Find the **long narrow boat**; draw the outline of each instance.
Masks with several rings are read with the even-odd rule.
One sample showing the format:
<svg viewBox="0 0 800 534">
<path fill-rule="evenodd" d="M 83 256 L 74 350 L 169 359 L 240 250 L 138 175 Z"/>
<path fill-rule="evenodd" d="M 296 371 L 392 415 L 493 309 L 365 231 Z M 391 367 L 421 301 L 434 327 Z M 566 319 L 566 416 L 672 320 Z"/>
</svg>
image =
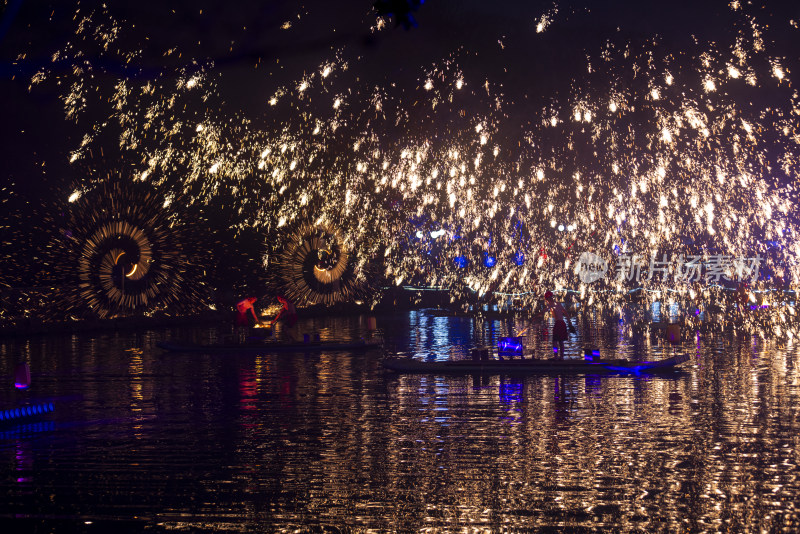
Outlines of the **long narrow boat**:
<svg viewBox="0 0 800 534">
<path fill-rule="evenodd" d="M 178 341 L 163 341 L 155 343 L 158 347 L 171 352 L 220 353 L 263 353 L 290 352 L 311 352 L 357 350 L 365 350 L 382 346 L 382 342 L 378 340 L 366 340 L 362 340 L 342 342 L 309 342 L 289 343 L 267 342 L 250 342 L 239 344 L 200 344 Z"/>
<path fill-rule="evenodd" d="M 54 412 L 55 407 L 53 402 L 47 400 L 43 402 L 37 401 L 23 404 L 4 410 L 0 410 L 0 428 L 11 426 L 24 422 L 38 419 L 46 414 Z"/>
<path fill-rule="evenodd" d="M 387 358 L 382 362 L 383 366 L 394 371 L 404 373 L 470 373 L 479 374 L 544 373 L 640 373 L 668 372 L 675 370 L 677 366 L 689 360 L 687 353 L 658 361 L 630 361 L 622 359 L 595 359 L 591 360 L 571 359 L 560 360 L 552 359 L 498 359 L 435 361 L 422 361 L 409 358 Z"/>
</svg>

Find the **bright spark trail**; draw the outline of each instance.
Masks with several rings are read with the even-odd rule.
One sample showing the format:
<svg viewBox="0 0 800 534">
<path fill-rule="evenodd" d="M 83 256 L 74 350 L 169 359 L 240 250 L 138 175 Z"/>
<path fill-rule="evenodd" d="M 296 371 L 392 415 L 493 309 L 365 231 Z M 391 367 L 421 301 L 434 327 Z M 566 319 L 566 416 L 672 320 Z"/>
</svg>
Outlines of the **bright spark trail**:
<svg viewBox="0 0 800 534">
<path fill-rule="evenodd" d="M 214 63 L 199 61 L 178 76 L 141 79 L 97 73 L 99 60 L 134 65 L 142 50 L 118 48 L 127 27 L 107 12 L 77 12 L 74 41 L 52 59 L 74 65 L 68 76 L 60 76 L 66 115 L 83 127 L 84 137 L 71 156 L 74 165 L 88 165 L 112 138 L 126 168 L 134 168 L 135 180 L 186 199 L 185 207 L 217 203 L 234 216 L 236 231 L 258 231 L 273 250 L 266 255 L 266 270 L 305 220 L 335 226 L 356 267 L 380 260 L 384 277 L 394 284 L 418 283 L 449 288 L 454 300 L 478 297 L 501 302 L 513 295 L 529 303 L 546 289 L 575 290 L 578 299 L 596 308 L 618 309 L 633 289 L 644 288 L 646 299 L 700 304 L 726 296 L 716 282 L 742 282 L 744 258 L 760 258 L 760 276 L 745 289 L 763 305 L 780 304 L 783 297 L 763 290 L 795 288 L 800 275 L 797 212 L 797 179 L 800 162 L 800 101 L 787 60 L 770 52 L 769 28 L 736 0 L 727 6 L 737 23 L 729 28 L 725 41 L 695 41 L 689 49 L 673 50 L 656 35 L 643 43 L 608 40 L 587 54 L 584 71 L 570 73 L 570 93 L 552 95 L 521 128 L 512 118 L 518 108 L 491 79 L 466 76 L 457 53 L 419 71 L 415 88 L 359 83 L 359 58 L 343 48 L 320 64 L 307 66 L 305 75 L 264 95 L 264 116 L 247 117 L 221 103 Z M 770 318 L 746 319 L 743 327 L 797 336 L 793 306 L 775 306 Z M 609 276 L 593 284 L 578 281 L 574 269 L 583 251 L 608 262 Z M 663 270 L 633 282 L 621 274 L 624 261 L 635 262 L 638 254 L 645 271 L 659 260 Z M 536 32 L 546 36 L 561 15 L 557 5 L 538 14 Z M 695 279 L 681 275 L 690 263 L 707 269 Z M 707 277 L 710 261 L 728 258 L 714 278 Z M 34 76 L 33 83 L 47 83 L 52 75 L 46 69 Z M 390 31 L 380 18 L 370 31 Z M 783 20 L 797 38 L 797 20 Z M 684 258 L 664 268 L 662 258 Z M 90 48 L 100 59 L 87 59 Z"/>
</svg>

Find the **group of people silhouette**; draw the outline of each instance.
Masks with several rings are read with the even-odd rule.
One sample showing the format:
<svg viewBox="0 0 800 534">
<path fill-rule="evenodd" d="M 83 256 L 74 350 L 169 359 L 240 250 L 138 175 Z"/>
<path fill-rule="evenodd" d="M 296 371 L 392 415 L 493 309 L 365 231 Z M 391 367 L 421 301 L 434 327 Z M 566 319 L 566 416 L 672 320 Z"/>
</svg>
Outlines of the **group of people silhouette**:
<svg viewBox="0 0 800 534">
<path fill-rule="evenodd" d="M 269 323 L 265 323 L 256 312 L 255 305 L 258 299 L 255 297 L 247 297 L 237 302 L 234 323 L 235 328 L 237 331 L 241 329 L 248 329 L 256 326 L 271 329 L 280 321 L 283 323 L 283 331 L 286 337 L 290 341 L 297 341 L 297 336 L 294 329 L 298 319 L 296 308 L 292 302 L 282 295 L 276 295 L 277 300 L 281 303 L 281 307 L 277 314 Z"/>
</svg>

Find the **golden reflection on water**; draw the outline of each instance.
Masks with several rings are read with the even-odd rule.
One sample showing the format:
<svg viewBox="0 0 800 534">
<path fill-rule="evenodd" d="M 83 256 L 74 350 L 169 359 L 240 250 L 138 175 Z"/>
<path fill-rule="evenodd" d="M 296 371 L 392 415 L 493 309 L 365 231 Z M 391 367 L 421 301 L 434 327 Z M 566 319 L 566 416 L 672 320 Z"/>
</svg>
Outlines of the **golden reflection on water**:
<svg viewBox="0 0 800 534">
<path fill-rule="evenodd" d="M 723 335 L 691 336 L 676 349 L 655 339 L 618 338 L 619 326 L 594 330 L 593 340 L 605 353 L 643 351 L 656 359 L 676 350 L 691 351 L 691 365 L 678 376 L 461 376 L 395 375 L 380 368 L 383 352 L 249 355 L 167 355 L 152 349 L 153 337 L 4 345 L 0 350 L 30 358 L 41 393 L 82 396 L 57 414 L 59 424 L 70 424 L 70 432 L 17 433 L 0 443 L 0 453 L 17 467 L 19 484 L 0 483 L 9 506 L 33 514 L 64 513 L 57 503 L 78 501 L 71 513 L 131 518 L 130 502 L 139 503 L 136 514 L 151 523 L 181 530 L 204 528 L 290 532 L 332 527 L 362 531 L 484 531 L 569 528 L 621 532 L 798 531 L 800 396 L 797 345 Z M 382 323 L 390 350 L 420 358 L 465 357 L 464 346 L 512 331 L 520 324 L 411 314 Z M 314 323 L 328 335 L 359 335 L 358 328 L 340 318 Z M 547 355 L 549 341 L 535 333 L 533 348 Z M 587 339 L 572 339 L 571 354 L 576 354 Z"/>
<path fill-rule="evenodd" d="M 145 408 L 145 388 L 151 390 L 152 382 L 143 380 L 144 367 L 143 352 L 140 348 L 127 349 L 128 357 L 128 367 L 130 395 L 130 410 L 134 416 L 141 414 Z M 132 429 L 134 434 L 137 439 L 143 439 L 143 428 L 141 420 L 137 420 L 132 423 Z M 147 391 L 147 396 L 150 397 L 151 391 Z"/>
<path fill-rule="evenodd" d="M 797 526 L 797 509 L 790 496 L 797 494 L 797 438 L 764 418 L 764 410 L 790 411 L 789 427 L 797 428 L 796 390 L 797 370 L 791 365 L 798 353 L 788 346 L 768 366 L 760 361 L 776 351 L 772 344 L 741 344 L 736 340 L 712 337 L 694 340 L 698 366 L 677 378 L 552 376 L 527 378 L 402 376 L 390 378 L 387 403 L 388 420 L 379 426 L 390 433 L 382 465 L 387 479 L 375 502 L 361 504 L 383 510 L 416 529 L 524 527 L 536 526 L 606 528 L 617 530 L 689 530 L 693 531 L 748 530 L 754 520 L 767 530 Z M 330 454 L 324 496 L 354 488 L 333 483 L 339 474 L 368 452 L 347 433 L 346 443 L 331 441 L 328 448 L 357 447 L 352 455 Z M 416 332 L 416 341 L 423 346 L 437 345 L 436 335 L 447 337 L 433 320 L 427 332 Z M 669 349 L 645 343 L 656 355 Z M 384 499 L 398 503 L 388 509 Z"/>
</svg>

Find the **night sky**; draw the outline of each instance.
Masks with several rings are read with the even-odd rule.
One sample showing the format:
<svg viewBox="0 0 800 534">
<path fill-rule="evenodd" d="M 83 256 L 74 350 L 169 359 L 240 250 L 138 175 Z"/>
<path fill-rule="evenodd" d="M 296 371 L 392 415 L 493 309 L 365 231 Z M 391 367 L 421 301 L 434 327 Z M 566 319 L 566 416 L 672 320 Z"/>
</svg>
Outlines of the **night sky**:
<svg viewBox="0 0 800 534">
<path fill-rule="evenodd" d="M 397 106 L 407 106 L 410 116 L 417 112 L 415 99 L 406 96 L 423 83 L 426 73 L 448 63 L 455 65 L 473 91 L 485 83 L 504 102 L 498 136 L 522 145 L 525 133 L 541 122 L 541 110 L 575 98 L 580 91 L 593 91 L 592 72 L 597 72 L 604 50 L 630 50 L 637 69 L 647 64 L 646 54 L 652 54 L 654 65 L 668 57 L 675 66 L 719 45 L 721 57 L 729 53 L 733 30 L 748 32 L 747 19 L 756 20 L 770 57 L 778 61 L 789 76 L 798 69 L 800 7 L 794 2 L 760 2 L 754 3 L 685 1 L 653 3 L 625 1 L 595 2 L 565 2 L 428 0 L 414 14 L 418 26 L 406 30 L 389 19 L 387 28 L 375 32 L 376 19 L 371 2 L 272 2 L 240 1 L 110 2 L 105 16 L 121 25 L 115 45 L 120 54 L 83 51 L 99 87 L 124 79 L 141 86 L 149 81 L 163 85 L 176 83 L 195 72 L 202 72 L 217 85 L 219 114 L 267 131 L 292 118 L 290 106 L 271 108 L 268 100 L 276 91 L 317 70 L 320 64 L 337 56 L 347 62 L 353 89 L 382 88 Z M 44 2 L 1 0 L 0 35 L 0 130 L 5 190 L 4 247 L 22 247 L 26 231 L 46 233 L 45 214 L 89 174 L 112 172 L 119 163 L 113 139 L 100 140 L 107 150 L 71 165 L 68 160 L 94 121 L 102 121 L 109 98 L 105 93 L 91 94 L 79 125 L 65 119 L 63 99 L 67 92 L 59 80 L 68 78 L 76 63 L 69 58 L 52 61 L 55 52 L 69 49 L 79 17 L 103 10 L 101 2 Z M 790 82 L 756 89 L 741 83 L 723 91 L 743 109 L 753 105 L 768 108 L 772 99 L 783 105 L 792 91 Z M 31 78 L 43 69 L 49 71 L 48 82 L 31 86 Z M 138 51 L 131 60 L 122 61 L 124 51 Z"/>
<path fill-rule="evenodd" d="M 634 1 L 576 2 L 429 0 L 415 13 L 418 26 L 407 31 L 401 27 L 375 35 L 368 30 L 375 22 L 371 1 L 340 2 L 274 2 L 252 1 L 222 2 L 202 0 L 165 2 L 110 2 L 110 12 L 129 27 L 124 42 L 143 49 L 142 58 L 132 65 L 102 64 L 100 70 L 137 79 L 151 78 L 197 62 L 215 61 L 227 105 L 256 119 L 266 111 L 265 99 L 275 88 L 313 68 L 340 47 L 348 57 L 362 57 L 356 66 L 366 84 L 417 84 L 421 68 L 455 55 L 465 72 L 501 84 L 511 100 L 542 100 L 569 89 L 570 80 L 581 72 L 588 53 L 596 53 L 606 41 L 640 43 L 657 40 L 669 51 L 692 47 L 695 40 L 712 43 L 733 22 L 728 2 L 638 2 Z M 50 62 L 50 56 L 72 38 L 75 10 L 90 11 L 93 2 L 3 0 L 0 6 L 0 89 L 4 102 L 0 114 L 5 183 L 16 183 L 19 193 L 39 197 L 48 195 L 40 185 L 71 180 L 67 154 L 81 134 L 64 120 L 57 94 L 52 87 L 29 89 L 31 75 Z M 747 9 L 772 27 L 772 48 L 796 62 L 798 34 L 784 22 L 800 15 L 800 10 L 794 2 L 769 2 L 748 4 Z M 554 13 L 545 32 L 537 33 L 536 24 L 545 13 Z M 180 57 L 163 55 L 170 48 L 181 52 Z M 56 70 L 70 71 L 71 65 L 63 62 Z"/>
</svg>

